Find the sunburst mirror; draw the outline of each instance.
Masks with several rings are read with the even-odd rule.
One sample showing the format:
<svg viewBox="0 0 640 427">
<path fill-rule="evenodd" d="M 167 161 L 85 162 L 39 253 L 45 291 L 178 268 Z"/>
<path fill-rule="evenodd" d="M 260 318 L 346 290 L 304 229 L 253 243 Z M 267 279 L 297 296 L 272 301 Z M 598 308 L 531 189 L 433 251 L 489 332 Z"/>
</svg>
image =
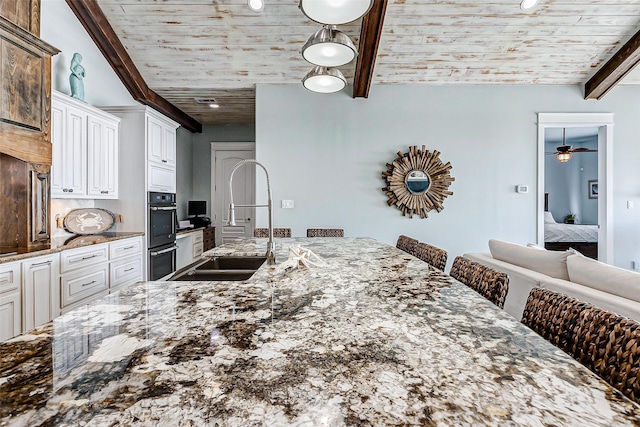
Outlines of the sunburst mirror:
<svg viewBox="0 0 640 427">
<path fill-rule="evenodd" d="M 402 215 L 412 217 L 417 214 L 422 218 L 428 218 L 428 212 L 434 209 L 438 212 L 442 211 L 444 199 L 454 193 L 447 189 L 455 179 L 449 174 L 452 167 L 450 163 L 443 163 L 439 157 L 440 153 L 436 150 L 431 152 L 423 145 L 421 150 L 416 146 L 411 146 L 407 153 L 397 152 L 397 158 L 391 163 L 386 163 L 387 171 L 382 172 L 382 177 L 388 185 L 382 189 L 389 198 L 387 202 L 389 206 L 394 205 L 402 211 Z"/>
</svg>

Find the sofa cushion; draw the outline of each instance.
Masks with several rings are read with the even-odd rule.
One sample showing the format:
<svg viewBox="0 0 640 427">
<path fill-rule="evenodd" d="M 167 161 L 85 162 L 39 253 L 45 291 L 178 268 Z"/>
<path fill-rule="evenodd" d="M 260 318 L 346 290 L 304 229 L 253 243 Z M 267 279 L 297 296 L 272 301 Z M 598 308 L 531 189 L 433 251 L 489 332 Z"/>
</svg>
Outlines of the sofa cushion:
<svg viewBox="0 0 640 427">
<path fill-rule="evenodd" d="M 542 250 L 531 248 L 516 244 L 499 240 L 491 239 L 489 242 L 489 248 L 493 258 L 541 273 L 558 279 L 569 280 L 569 276 L 567 270 L 567 258 L 570 252 L 562 251 L 556 251 Z"/>
<path fill-rule="evenodd" d="M 578 255 L 570 255 L 567 259 L 567 265 L 569 277 L 571 281 L 576 283 L 626 298 L 640 302 L 640 274 L 603 263 L 593 259 Z"/>
</svg>

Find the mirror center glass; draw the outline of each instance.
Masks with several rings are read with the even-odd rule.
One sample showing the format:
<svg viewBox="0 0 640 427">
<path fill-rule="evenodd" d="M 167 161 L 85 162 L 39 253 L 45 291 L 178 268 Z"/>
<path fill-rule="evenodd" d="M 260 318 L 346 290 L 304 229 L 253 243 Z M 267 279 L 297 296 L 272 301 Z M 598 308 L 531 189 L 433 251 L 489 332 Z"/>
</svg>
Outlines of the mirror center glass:
<svg viewBox="0 0 640 427">
<path fill-rule="evenodd" d="M 419 195 L 426 192 L 430 185 L 430 180 L 428 175 L 424 171 L 418 170 L 412 170 L 406 175 L 405 179 L 405 183 L 407 190 L 413 194 Z"/>
</svg>

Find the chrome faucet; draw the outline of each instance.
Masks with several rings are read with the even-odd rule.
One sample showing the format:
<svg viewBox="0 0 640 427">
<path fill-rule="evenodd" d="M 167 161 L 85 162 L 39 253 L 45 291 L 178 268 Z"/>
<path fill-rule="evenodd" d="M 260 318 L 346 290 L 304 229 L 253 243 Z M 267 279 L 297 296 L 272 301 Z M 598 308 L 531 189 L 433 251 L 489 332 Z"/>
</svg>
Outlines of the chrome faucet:
<svg viewBox="0 0 640 427">
<path fill-rule="evenodd" d="M 235 207 L 268 207 L 268 229 L 269 231 L 266 255 L 268 265 L 275 265 L 275 244 L 273 240 L 273 217 L 272 194 L 270 184 L 269 175 L 265 167 L 254 159 L 245 159 L 236 164 L 230 173 L 229 184 L 230 200 L 228 225 L 232 226 L 236 226 L 235 215 Z M 267 205 L 259 205 L 255 204 L 249 205 L 234 205 L 233 200 L 232 179 L 235 172 L 239 167 L 249 163 L 253 163 L 261 167 L 265 171 L 268 196 L 268 201 Z"/>
</svg>

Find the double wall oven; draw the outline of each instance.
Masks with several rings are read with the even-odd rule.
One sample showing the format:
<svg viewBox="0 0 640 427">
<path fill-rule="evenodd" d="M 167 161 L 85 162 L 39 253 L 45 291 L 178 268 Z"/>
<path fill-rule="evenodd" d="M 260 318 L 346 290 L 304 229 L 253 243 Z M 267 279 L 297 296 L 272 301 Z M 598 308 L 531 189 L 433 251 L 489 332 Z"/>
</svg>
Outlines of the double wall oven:
<svg viewBox="0 0 640 427">
<path fill-rule="evenodd" d="M 171 274 L 175 271 L 176 263 L 176 253 L 177 247 L 176 243 L 177 213 L 176 197 L 174 193 L 168 193 L 148 192 L 148 254 L 149 280 L 159 280 Z"/>
</svg>

